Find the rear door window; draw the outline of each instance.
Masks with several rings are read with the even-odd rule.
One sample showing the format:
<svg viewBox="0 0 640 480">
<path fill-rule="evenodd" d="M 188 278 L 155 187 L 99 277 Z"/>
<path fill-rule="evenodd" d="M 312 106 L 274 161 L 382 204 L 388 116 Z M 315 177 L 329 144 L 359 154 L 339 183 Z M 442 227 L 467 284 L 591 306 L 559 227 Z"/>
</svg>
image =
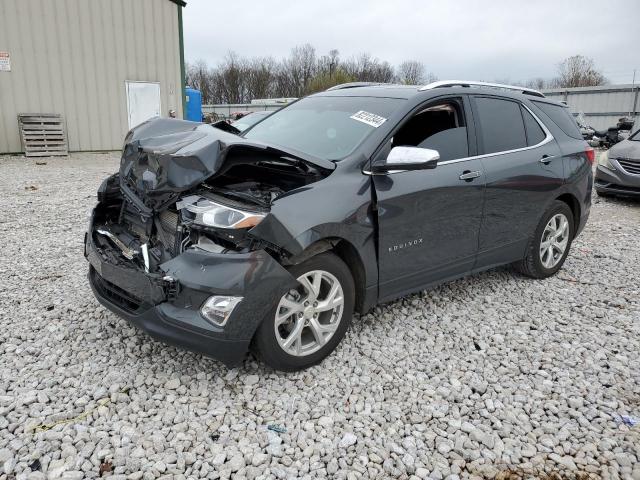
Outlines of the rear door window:
<svg viewBox="0 0 640 480">
<path fill-rule="evenodd" d="M 526 134 L 527 138 L 527 145 L 532 146 L 539 144 L 545 139 L 546 135 L 545 133 L 539 124 L 527 109 L 521 106 L 522 113 L 525 125 Z"/>
<path fill-rule="evenodd" d="M 567 107 L 559 105 L 536 101 L 532 101 L 535 105 L 547 115 L 564 133 L 570 137 L 578 139 L 583 139 L 578 127 L 576 121 L 570 113 Z"/>
<path fill-rule="evenodd" d="M 480 136 L 484 149 L 483 153 L 487 154 L 523 148 L 527 146 L 527 142 L 524 123 L 519 104 L 513 101 L 489 97 L 475 97 L 478 117 L 476 121 L 480 131 Z"/>
</svg>

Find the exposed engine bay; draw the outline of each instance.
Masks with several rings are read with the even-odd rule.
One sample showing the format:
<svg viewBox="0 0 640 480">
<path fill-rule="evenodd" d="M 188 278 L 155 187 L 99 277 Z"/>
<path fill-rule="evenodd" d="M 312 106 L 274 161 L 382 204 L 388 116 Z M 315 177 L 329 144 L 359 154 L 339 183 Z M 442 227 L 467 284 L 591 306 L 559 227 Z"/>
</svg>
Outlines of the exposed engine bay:
<svg viewBox="0 0 640 480">
<path fill-rule="evenodd" d="M 242 138 L 232 135 L 233 139 L 239 139 L 239 145 L 226 145 L 218 138 L 212 139 L 207 135 L 195 135 L 191 129 L 182 142 L 176 133 L 168 134 L 167 143 L 159 145 L 155 136 L 153 149 L 145 147 L 142 142 L 129 137 L 124 150 L 120 173 L 106 179 L 98 193 L 99 206 L 94 213 L 93 242 L 112 264 L 134 266 L 149 273 L 157 272 L 159 265 L 190 249 L 226 254 L 243 253 L 261 248 L 278 258 L 286 257 L 287 252 L 252 235 L 249 231 L 269 216 L 272 204 L 285 193 L 317 181 L 327 176 L 331 170 L 284 152 L 244 143 Z M 194 143 L 199 143 L 198 150 L 188 150 Z M 172 151 L 167 152 L 167 147 L 174 147 Z"/>
</svg>

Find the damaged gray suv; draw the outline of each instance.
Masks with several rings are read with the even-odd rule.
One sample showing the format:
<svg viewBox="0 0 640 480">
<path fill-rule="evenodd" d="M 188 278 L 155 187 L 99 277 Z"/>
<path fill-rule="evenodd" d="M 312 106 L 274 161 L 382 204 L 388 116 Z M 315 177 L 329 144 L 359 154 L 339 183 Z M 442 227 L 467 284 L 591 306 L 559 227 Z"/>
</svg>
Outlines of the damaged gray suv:
<svg viewBox="0 0 640 480">
<path fill-rule="evenodd" d="M 107 308 L 158 339 L 212 356 L 232 365 L 242 360 L 250 349 L 274 369 L 298 370 L 318 363 L 332 351 L 346 334 L 354 312 L 366 312 L 377 304 L 497 265 L 513 264 L 529 277 L 546 278 L 559 270 L 568 255 L 572 241 L 583 228 L 589 214 L 594 156 L 564 105 L 547 100 L 540 92 L 519 87 L 463 81 L 442 81 L 423 86 L 345 84 L 297 101 L 237 135 L 204 124 L 168 119 L 153 119 L 134 128 L 126 137 L 119 172 L 103 181 L 85 240 L 85 255 L 90 263 L 89 280 L 95 296 Z"/>
</svg>

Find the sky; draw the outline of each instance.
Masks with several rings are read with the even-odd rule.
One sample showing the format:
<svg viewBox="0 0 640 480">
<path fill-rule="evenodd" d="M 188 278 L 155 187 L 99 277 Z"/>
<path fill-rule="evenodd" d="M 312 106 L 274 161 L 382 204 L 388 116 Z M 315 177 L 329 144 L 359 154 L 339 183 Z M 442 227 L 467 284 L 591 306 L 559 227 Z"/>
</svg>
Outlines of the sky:
<svg viewBox="0 0 640 480">
<path fill-rule="evenodd" d="M 549 79 L 555 76 L 558 64 L 566 57 L 578 54 L 590 57 L 612 84 L 631 83 L 636 68 L 636 83 L 640 83 L 640 0 L 576 1 L 517 1 L 339 0 L 245 0 L 240 1 L 188 0 L 183 15 L 186 62 L 202 60 L 213 66 L 219 63 L 230 50 L 244 57 L 270 56 L 279 59 L 287 56 L 293 46 L 311 43 L 319 56 L 337 48 L 344 60 L 364 51 L 395 66 L 405 60 L 417 60 L 440 79 L 501 80 L 523 81 L 537 77 Z"/>
</svg>

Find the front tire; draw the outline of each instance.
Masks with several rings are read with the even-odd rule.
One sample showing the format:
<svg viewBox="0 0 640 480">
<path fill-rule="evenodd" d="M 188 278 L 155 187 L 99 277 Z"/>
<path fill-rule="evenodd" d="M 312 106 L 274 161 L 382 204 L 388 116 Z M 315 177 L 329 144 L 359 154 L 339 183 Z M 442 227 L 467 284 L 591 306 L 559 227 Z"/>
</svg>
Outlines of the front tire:
<svg viewBox="0 0 640 480">
<path fill-rule="evenodd" d="M 554 275 L 563 265 L 569 252 L 574 235 L 575 229 L 572 211 L 566 203 L 556 199 L 542 217 L 528 245 L 525 258 L 515 266 L 523 274 L 533 278 L 542 279 Z"/>
<path fill-rule="evenodd" d="M 327 252 L 318 255 L 288 269 L 294 278 L 298 279 L 300 285 L 284 295 L 261 323 L 254 337 L 253 350 L 263 362 L 275 369 L 285 371 L 293 371 L 305 369 L 320 362 L 334 350 L 346 333 L 353 315 L 355 296 L 354 282 L 348 267 L 338 256 Z"/>
</svg>

